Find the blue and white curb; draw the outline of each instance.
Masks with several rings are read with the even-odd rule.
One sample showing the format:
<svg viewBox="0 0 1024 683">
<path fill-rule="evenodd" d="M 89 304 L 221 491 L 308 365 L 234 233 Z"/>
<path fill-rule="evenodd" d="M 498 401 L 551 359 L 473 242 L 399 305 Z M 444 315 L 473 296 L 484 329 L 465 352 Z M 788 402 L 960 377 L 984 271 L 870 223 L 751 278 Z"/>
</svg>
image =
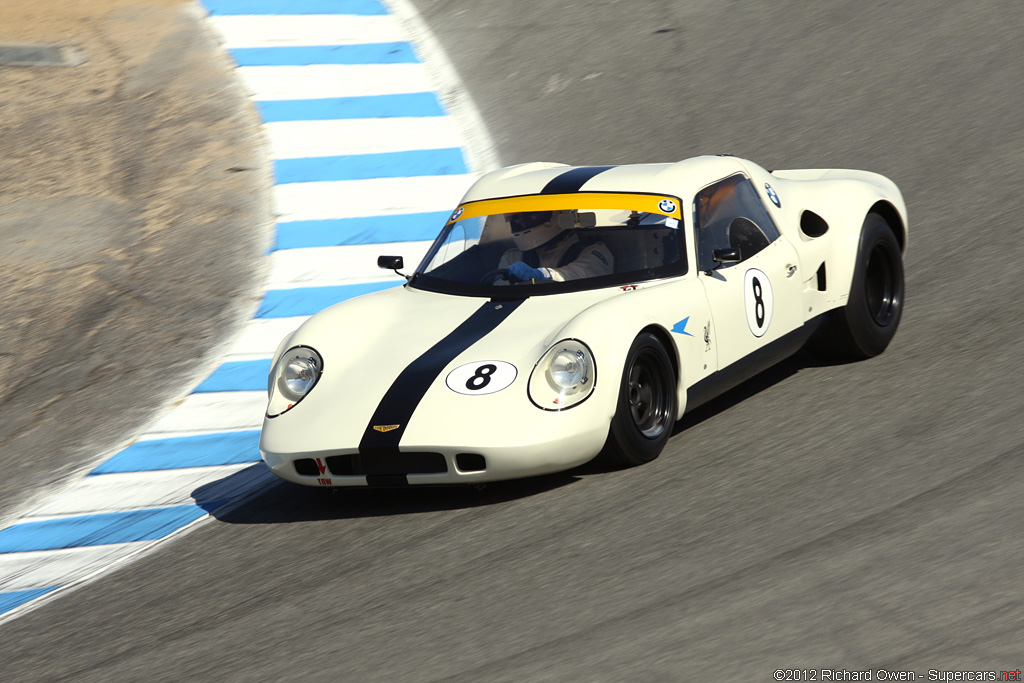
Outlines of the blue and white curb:
<svg viewBox="0 0 1024 683">
<path fill-rule="evenodd" d="M 204 520 L 215 510 L 240 499 L 276 479 L 259 462 L 258 442 L 271 357 L 280 340 L 312 314 L 332 304 L 403 282 L 375 266 L 380 253 L 402 254 L 410 265 L 418 262 L 451 209 L 480 172 L 496 167 L 493 148 L 475 111 L 436 44 L 406 0 L 280 0 L 203 0 L 208 22 L 238 66 L 236 72 L 258 108 L 275 175 L 274 198 L 278 220 L 275 244 L 269 255 L 270 273 L 260 308 L 235 341 L 218 369 L 128 446 L 96 467 L 81 481 L 0 531 L 0 622 L 7 621 L 131 559 Z M 426 63 L 417 58 L 417 51 L 430 55 Z"/>
</svg>

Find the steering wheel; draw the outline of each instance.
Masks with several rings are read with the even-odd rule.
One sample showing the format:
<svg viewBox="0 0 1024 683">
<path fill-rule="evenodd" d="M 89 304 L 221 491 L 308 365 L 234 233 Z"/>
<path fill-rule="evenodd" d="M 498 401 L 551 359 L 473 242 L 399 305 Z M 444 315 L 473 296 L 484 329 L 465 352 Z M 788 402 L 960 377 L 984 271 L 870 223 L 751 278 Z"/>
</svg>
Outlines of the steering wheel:
<svg viewBox="0 0 1024 683">
<path fill-rule="evenodd" d="M 501 277 L 508 280 L 509 269 L 505 268 L 497 269 L 486 272 L 481 278 L 479 284 L 488 284 L 499 277 Z"/>
</svg>

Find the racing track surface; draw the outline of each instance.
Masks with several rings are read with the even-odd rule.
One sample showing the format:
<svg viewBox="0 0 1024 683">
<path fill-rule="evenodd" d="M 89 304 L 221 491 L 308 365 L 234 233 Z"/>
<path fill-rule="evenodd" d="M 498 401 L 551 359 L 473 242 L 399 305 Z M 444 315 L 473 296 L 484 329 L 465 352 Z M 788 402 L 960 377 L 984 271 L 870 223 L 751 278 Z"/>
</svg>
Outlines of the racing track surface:
<svg viewBox="0 0 1024 683">
<path fill-rule="evenodd" d="M 1019 296 L 1024 139 L 1021 95 L 1023 6 L 1013 1 L 959 4 L 833 2 L 810 10 L 807 3 L 593 2 L 555 10 L 539 1 L 416 3 L 467 83 L 507 164 L 536 158 L 594 164 L 664 160 L 727 151 L 772 167 L 852 167 L 881 171 L 899 183 L 909 206 L 908 303 L 900 333 L 886 355 L 865 363 L 829 366 L 798 357 L 688 417 L 662 457 L 650 466 L 615 473 L 593 470 L 472 491 L 360 491 L 340 496 L 281 484 L 142 560 L 0 627 L 4 680 L 596 680 L 771 680 L 776 668 L 915 670 L 1015 670 L 1024 662 L 1024 540 L 1022 394 L 1016 375 L 1024 318 Z"/>
</svg>

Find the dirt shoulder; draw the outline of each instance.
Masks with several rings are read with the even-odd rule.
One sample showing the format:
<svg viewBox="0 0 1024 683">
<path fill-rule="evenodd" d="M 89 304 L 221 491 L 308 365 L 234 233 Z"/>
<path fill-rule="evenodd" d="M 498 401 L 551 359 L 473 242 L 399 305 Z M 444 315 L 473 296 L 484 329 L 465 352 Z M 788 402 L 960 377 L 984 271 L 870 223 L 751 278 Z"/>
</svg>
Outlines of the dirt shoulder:
<svg viewBox="0 0 1024 683">
<path fill-rule="evenodd" d="M 201 24 L 201 12 L 195 4 L 169 0 L 35 0 L 30 3 L 0 3 L 0 44 L 57 44 L 82 48 L 86 62 L 79 67 L 0 67 L 0 472 L 0 522 L 84 469 L 138 432 L 158 410 L 213 367 L 227 337 L 255 311 L 271 229 L 269 198 L 270 174 L 259 136 L 257 115 L 232 77 L 230 62 Z"/>
</svg>

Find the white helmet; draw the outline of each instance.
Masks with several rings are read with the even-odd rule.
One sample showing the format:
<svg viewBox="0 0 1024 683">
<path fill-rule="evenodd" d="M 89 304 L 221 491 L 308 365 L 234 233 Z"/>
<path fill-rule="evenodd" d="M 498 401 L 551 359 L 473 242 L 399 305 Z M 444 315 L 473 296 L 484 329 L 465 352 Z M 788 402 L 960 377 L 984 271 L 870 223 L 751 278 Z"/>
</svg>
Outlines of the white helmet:
<svg viewBox="0 0 1024 683">
<path fill-rule="evenodd" d="M 509 214 L 506 217 L 510 223 L 512 238 L 517 248 L 523 251 L 528 251 L 536 248 L 548 242 L 558 236 L 563 230 L 558 221 L 558 212 L 546 211 L 538 211 L 534 212 L 524 212 Z"/>
</svg>

